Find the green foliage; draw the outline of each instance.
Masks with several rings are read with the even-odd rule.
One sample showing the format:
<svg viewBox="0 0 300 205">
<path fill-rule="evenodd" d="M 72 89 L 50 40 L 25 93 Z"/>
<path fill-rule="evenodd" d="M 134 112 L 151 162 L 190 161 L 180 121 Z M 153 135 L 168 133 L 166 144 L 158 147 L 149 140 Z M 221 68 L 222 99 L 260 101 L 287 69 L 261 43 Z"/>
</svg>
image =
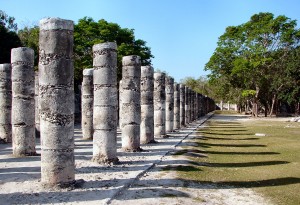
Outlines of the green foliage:
<svg viewBox="0 0 300 205">
<path fill-rule="evenodd" d="M 39 27 L 37 26 L 35 26 L 31 28 L 27 26 L 22 29 L 18 31 L 18 35 L 22 43 L 22 46 L 32 48 L 34 51 L 34 62 L 35 68 L 37 71 L 38 66 L 39 48 L 38 41 L 39 43 Z"/>
<path fill-rule="evenodd" d="M 15 21 L 14 17 L 11 17 L 7 15 L 4 11 L 0 10 L 0 54 L 1 52 L 0 59 L 0 63 L 10 63 L 10 57 L 11 49 L 14 48 L 21 46 L 21 43 L 19 38 L 15 31 L 17 30 L 17 24 L 13 22 Z"/>
<path fill-rule="evenodd" d="M 74 28 L 74 40 L 75 48 L 74 46 L 75 60 L 75 78 L 81 83 L 82 75 L 82 70 L 85 68 L 92 68 L 92 46 L 95 44 L 105 42 L 116 42 L 118 46 L 118 79 L 121 80 L 121 70 L 122 66 L 121 61 L 123 56 L 132 55 L 138 55 L 141 57 L 142 65 L 151 65 L 151 58 L 155 57 L 151 53 L 150 48 L 146 46 L 146 42 L 140 39 L 135 39 L 134 30 L 126 28 L 122 28 L 117 24 L 108 22 L 102 19 L 96 22 L 90 17 L 84 17 L 78 21 Z"/>
<path fill-rule="evenodd" d="M 242 97 L 245 97 L 246 98 L 255 96 L 256 92 L 255 90 L 243 90 L 242 93 Z"/>
<path fill-rule="evenodd" d="M 0 27 L 5 27 L 7 30 L 12 31 L 17 31 L 17 24 L 13 21 L 15 21 L 15 18 L 13 17 L 8 16 L 4 11 L 0 10 Z"/>
<path fill-rule="evenodd" d="M 252 16 L 248 22 L 238 26 L 231 26 L 227 27 L 225 33 L 219 37 L 218 46 L 204 69 L 211 70 L 210 81 L 215 82 L 227 81 L 219 84 L 221 86 L 228 84 L 234 88 L 238 89 L 242 92 L 244 90 L 252 90 L 251 94 L 246 92 L 242 93 L 242 96 L 252 96 L 254 102 L 260 102 L 267 105 L 279 94 L 288 88 L 292 86 L 296 87 L 300 86 L 295 84 L 297 76 L 295 71 L 299 69 L 299 64 L 293 63 L 300 61 L 298 49 L 300 38 L 300 31 L 297 27 L 296 20 L 292 20 L 282 15 L 277 17 L 270 13 L 260 13 Z M 294 58 L 289 57 L 292 53 Z M 252 94 L 255 89 L 255 95 Z"/>
</svg>

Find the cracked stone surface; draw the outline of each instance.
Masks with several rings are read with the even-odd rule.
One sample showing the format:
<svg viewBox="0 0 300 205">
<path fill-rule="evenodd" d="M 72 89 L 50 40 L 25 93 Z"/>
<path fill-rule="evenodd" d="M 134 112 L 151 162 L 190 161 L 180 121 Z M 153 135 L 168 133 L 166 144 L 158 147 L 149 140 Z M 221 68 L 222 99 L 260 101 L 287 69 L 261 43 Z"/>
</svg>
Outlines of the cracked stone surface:
<svg viewBox="0 0 300 205">
<path fill-rule="evenodd" d="M 13 48 L 11 51 L 12 75 L 12 132 L 13 154 L 14 156 L 18 157 L 34 155 L 36 153 L 35 146 L 35 86 L 34 82 L 35 76 L 33 65 L 34 63 L 34 53 L 33 49 L 24 47 L 20 47 L 18 48 Z"/>
<path fill-rule="evenodd" d="M 39 47 L 40 51 L 39 56 L 39 79 L 40 123 L 41 147 L 41 182 L 46 186 L 67 186 L 74 182 L 75 177 L 74 168 L 75 170 L 74 159 L 74 138 L 73 134 L 74 130 L 74 85 L 73 46 L 73 21 L 56 18 L 45 18 L 40 21 L 40 26 Z"/>
</svg>

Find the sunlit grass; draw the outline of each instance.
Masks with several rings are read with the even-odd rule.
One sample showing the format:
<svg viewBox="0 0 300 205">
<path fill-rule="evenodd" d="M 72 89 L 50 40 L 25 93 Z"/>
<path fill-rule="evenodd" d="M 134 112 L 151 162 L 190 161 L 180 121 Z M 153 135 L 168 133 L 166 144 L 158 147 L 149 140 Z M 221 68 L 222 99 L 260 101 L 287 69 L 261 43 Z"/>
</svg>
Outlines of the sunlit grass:
<svg viewBox="0 0 300 205">
<path fill-rule="evenodd" d="M 223 187 L 231 186 L 236 188 L 240 187 L 253 189 L 277 204 L 300 204 L 300 123 L 290 122 L 283 122 L 262 120 L 238 121 L 225 121 L 221 120 L 217 121 L 213 118 L 206 123 L 206 127 L 198 131 L 199 137 L 194 140 L 198 146 L 190 147 L 184 147 L 184 149 L 176 153 L 178 155 L 184 155 L 194 162 L 189 164 L 194 167 L 187 166 L 186 172 L 181 165 L 178 169 L 178 173 L 181 178 L 198 181 L 204 184 L 214 184 Z M 256 136 L 255 133 L 261 133 L 267 136 Z"/>
</svg>

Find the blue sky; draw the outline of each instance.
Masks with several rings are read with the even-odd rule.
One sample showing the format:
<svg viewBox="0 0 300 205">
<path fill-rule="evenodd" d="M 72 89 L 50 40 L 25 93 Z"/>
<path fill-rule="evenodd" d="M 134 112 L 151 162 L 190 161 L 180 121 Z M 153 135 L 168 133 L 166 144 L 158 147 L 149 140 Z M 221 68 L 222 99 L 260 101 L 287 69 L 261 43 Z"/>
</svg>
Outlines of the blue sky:
<svg viewBox="0 0 300 205">
<path fill-rule="evenodd" d="M 102 18 L 110 22 L 118 23 L 123 28 L 131 28 L 135 29 L 136 38 L 144 39 L 151 48 L 152 53 L 155 57 L 152 62 L 154 68 L 165 71 L 178 82 L 185 77 L 193 77 L 197 78 L 210 73 L 204 71 L 204 67 L 213 53 L 217 45 L 218 37 L 223 34 L 227 26 L 235 25 L 239 25 L 248 21 L 253 14 L 261 12 L 272 12 L 275 16 L 284 15 L 292 19 L 297 19 L 299 28 L 300 22 L 300 0 L 84 0 L 53 0 L 49 1 L 41 0 L 0 0 L 0 9 L 4 11 L 10 16 L 15 17 L 18 24 L 19 28 L 23 26 L 37 24 L 39 20 L 45 17 L 57 17 L 72 20 L 76 23 L 81 18 L 85 16 L 91 17 L 96 21 Z"/>
</svg>

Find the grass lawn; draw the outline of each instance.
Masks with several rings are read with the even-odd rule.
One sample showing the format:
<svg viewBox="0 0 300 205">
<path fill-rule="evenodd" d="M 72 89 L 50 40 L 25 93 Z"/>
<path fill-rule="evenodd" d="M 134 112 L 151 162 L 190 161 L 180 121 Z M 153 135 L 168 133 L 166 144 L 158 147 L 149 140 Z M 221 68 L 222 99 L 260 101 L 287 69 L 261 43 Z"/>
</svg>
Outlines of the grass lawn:
<svg viewBox="0 0 300 205">
<path fill-rule="evenodd" d="M 193 140 L 198 145 L 186 147 L 181 151 L 177 151 L 177 155 L 186 155 L 190 158 L 191 163 L 183 169 L 183 166 L 177 167 L 180 178 L 196 181 L 205 184 L 214 184 L 224 188 L 232 187 L 237 188 L 250 188 L 261 194 L 275 204 L 300 204 L 300 123 L 292 122 L 275 121 L 271 119 L 245 120 L 238 120 L 232 115 L 216 114 L 213 118 L 206 122 L 205 127 L 198 130 L 199 136 Z M 255 133 L 261 133 L 266 136 L 256 136 Z"/>
</svg>

